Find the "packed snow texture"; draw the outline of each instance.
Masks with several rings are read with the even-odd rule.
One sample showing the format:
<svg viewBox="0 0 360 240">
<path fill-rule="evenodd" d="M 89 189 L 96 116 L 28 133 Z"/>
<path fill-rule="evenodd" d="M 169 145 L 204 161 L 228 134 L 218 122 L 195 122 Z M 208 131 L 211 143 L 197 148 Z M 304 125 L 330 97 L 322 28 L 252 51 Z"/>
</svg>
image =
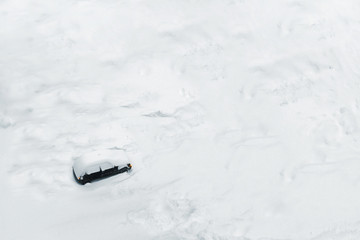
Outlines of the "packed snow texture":
<svg viewBox="0 0 360 240">
<path fill-rule="evenodd" d="M 186 0 L 182 1 L 108 0 L 1 0 L 0 6 L 0 237 L 5 240 L 87 239 L 228 240 L 360 240 L 360 2 L 356 0 Z M 77 185 L 72 176 L 73 160 L 87 152 L 102 150 L 125 151 L 133 165 L 133 173 L 120 175 L 83 186 Z"/>
</svg>

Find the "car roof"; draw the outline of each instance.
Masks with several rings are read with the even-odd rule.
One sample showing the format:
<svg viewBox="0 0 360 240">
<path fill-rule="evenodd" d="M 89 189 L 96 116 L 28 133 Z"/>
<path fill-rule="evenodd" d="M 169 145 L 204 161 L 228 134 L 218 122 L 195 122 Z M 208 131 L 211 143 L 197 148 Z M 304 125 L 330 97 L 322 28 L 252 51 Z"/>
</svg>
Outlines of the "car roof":
<svg viewBox="0 0 360 240">
<path fill-rule="evenodd" d="M 99 150 L 93 150 L 82 155 L 74 159 L 73 169 L 77 177 L 79 177 L 85 174 L 85 172 L 90 173 L 88 174 L 95 172 L 101 168 L 103 170 L 111 168 L 111 167 L 125 165 L 129 162 L 128 158 L 126 154 L 123 150 L 111 149 L 103 149 Z"/>
</svg>

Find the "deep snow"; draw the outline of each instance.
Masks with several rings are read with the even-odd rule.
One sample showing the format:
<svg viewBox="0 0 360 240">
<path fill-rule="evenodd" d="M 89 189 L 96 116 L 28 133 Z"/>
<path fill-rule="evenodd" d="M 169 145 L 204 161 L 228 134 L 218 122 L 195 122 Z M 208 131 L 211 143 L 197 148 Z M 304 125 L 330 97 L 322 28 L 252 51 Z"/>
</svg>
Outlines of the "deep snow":
<svg viewBox="0 0 360 240">
<path fill-rule="evenodd" d="M 356 240 L 360 239 L 360 15 L 360 2 L 356 0 L 337 1 L 333 0 L 197 0 L 174 1 L 58 0 L 1 0 L 0 8 L 0 239 L 170 239 L 311 240 Z M 83 186 L 74 183 L 71 169 L 74 158 L 95 150 L 125 150 L 134 167 L 133 175 L 126 174 Z"/>
</svg>

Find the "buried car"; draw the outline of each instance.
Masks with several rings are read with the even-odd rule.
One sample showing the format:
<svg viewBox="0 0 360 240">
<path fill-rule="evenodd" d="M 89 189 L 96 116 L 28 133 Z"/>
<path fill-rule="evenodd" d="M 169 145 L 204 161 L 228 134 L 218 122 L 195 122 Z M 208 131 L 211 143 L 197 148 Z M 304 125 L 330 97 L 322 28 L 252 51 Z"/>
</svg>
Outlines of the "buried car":
<svg viewBox="0 0 360 240">
<path fill-rule="evenodd" d="M 122 173 L 128 172 L 132 169 L 132 165 L 130 164 L 126 155 L 124 151 L 112 150 L 102 150 L 100 151 L 93 151 L 89 153 L 83 155 L 77 158 L 75 158 L 73 166 L 73 174 L 75 179 L 78 183 L 83 184 L 89 183 L 93 181 L 105 178 L 116 175 Z"/>
</svg>

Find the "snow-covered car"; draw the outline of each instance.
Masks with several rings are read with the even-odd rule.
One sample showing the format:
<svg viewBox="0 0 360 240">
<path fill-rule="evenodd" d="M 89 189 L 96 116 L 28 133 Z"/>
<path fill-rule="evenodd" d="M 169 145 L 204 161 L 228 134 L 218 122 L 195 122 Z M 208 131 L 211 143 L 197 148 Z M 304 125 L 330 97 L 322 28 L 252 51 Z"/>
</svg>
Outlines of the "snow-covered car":
<svg viewBox="0 0 360 240">
<path fill-rule="evenodd" d="M 128 172 L 132 169 L 132 165 L 129 162 L 127 157 L 124 151 L 106 149 L 106 150 L 97 151 L 93 151 L 89 153 L 84 154 L 81 156 L 74 159 L 73 170 L 73 174 L 76 181 L 81 184 L 85 184 L 93 181 L 105 178 L 116 175 L 122 173 Z"/>
</svg>

